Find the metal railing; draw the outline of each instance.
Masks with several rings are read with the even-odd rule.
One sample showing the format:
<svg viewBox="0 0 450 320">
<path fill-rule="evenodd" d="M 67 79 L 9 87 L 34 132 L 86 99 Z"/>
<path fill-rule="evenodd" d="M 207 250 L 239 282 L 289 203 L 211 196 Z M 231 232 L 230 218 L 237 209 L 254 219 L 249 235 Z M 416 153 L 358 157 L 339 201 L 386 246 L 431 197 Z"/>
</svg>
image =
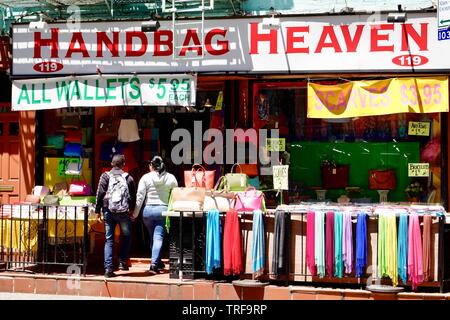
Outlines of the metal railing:
<svg viewBox="0 0 450 320">
<path fill-rule="evenodd" d="M 82 274 L 86 274 L 88 248 L 88 206 L 50 206 L 38 204 L 6 204 L 0 206 L 0 270 L 6 270 L 47 273 L 51 269 L 60 268 L 65 266 L 72 269 L 76 267 L 82 269 Z"/>
</svg>

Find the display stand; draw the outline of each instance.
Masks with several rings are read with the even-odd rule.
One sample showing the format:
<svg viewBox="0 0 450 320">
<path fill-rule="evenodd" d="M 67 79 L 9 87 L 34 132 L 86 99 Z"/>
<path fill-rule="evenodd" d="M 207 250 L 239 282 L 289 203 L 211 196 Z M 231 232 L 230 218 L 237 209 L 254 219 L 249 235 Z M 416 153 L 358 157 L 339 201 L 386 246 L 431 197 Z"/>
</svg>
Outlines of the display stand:
<svg viewBox="0 0 450 320">
<path fill-rule="evenodd" d="M 379 195 L 379 201 L 380 203 L 384 203 L 388 202 L 388 194 L 390 190 L 377 190 L 377 191 Z"/>
</svg>

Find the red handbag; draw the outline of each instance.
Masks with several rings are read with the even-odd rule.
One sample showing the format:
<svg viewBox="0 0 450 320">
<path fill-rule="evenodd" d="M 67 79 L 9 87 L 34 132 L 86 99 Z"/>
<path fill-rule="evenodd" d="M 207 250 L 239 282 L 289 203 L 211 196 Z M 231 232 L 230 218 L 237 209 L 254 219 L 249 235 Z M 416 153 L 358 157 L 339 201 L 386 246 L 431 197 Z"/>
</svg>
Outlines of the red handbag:
<svg viewBox="0 0 450 320">
<path fill-rule="evenodd" d="M 349 176 L 349 165 L 343 165 L 323 164 L 321 167 L 322 180 L 322 184 L 324 189 L 343 189 L 348 186 Z"/>
<path fill-rule="evenodd" d="M 391 190 L 395 189 L 396 185 L 396 178 L 395 171 L 392 169 L 387 169 L 383 170 L 369 170 L 369 189 L 374 190 Z"/>
<path fill-rule="evenodd" d="M 241 169 L 242 173 L 248 174 L 246 175 L 250 177 L 254 177 L 258 176 L 258 164 L 240 164 Z"/>
<path fill-rule="evenodd" d="M 69 195 L 74 196 L 84 196 L 89 195 L 91 194 L 91 190 L 90 186 L 85 183 L 87 182 L 81 181 L 72 181 L 69 186 L 69 190 L 68 191 Z"/>
<path fill-rule="evenodd" d="M 184 171 L 184 177 L 185 187 L 200 187 L 205 188 L 209 190 L 213 189 L 214 185 L 215 170 L 208 171 L 202 166 L 198 164 L 193 164 L 191 171 Z M 200 167 L 196 170 L 195 167 Z"/>
</svg>

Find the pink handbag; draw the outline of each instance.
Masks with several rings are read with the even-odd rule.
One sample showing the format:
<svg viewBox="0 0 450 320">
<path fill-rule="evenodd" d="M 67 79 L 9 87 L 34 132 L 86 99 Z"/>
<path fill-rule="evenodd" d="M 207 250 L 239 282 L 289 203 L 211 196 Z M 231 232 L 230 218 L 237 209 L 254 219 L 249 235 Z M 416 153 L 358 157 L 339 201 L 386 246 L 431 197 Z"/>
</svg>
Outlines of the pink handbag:
<svg viewBox="0 0 450 320">
<path fill-rule="evenodd" d="M 69 186 L 69 192 L 68 190 L 69 195 L 74 196 L 82 196 L 89 195 L 91 194 L 91 190 L 90 186 L 85 183 L 87 182 L 81 181 L 72 181 Z"/>
<path fill-rule="evenodd" d="M 210 190 L 214 188 L 214 184 L 215 170 L 208 171 L 202 166 L 198 164 L 193 164 L 191 171 L 184 171 L 184 175 L 185 187 L 201 187 Z M 200 167 L 196 170 L 195 167 Z"/>
<path fill-rule="evenodd" d="M 253 187 L 248 187 L 245 191 L 237 193 L 235 199 L 234 205 L 234 209 L 239 212 L 252 212 L 255 210 L 260 210 L 265 211 L 265 207 L 264 194 L 260 191 L 257 190 Z"/>
</svg>

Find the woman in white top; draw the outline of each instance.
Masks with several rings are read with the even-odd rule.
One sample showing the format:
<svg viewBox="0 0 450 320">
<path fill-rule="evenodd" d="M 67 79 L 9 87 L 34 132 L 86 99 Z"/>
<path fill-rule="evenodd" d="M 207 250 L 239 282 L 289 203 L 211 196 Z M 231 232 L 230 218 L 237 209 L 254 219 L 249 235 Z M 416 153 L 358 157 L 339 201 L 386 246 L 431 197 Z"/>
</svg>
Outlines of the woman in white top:
<svg viewBox="0 0 450 320">
<path fill-rule="evenodd" d="M 151 253 L 151 261 L 150 272 L 157 272 L 165 267 L 160 258 L 161 249 L 165 232 L 165 220 L 162 215 L 162 212 L 167 210 L 170 193 L 173 188 L 178 186 L 177 180 L 174 176 L 166 171 L 164 163 L 161 157 L 155 156 L 149 163 L 150 172 L 141 177 L 139 182 L 136 200 L 136 205 L 132 220 L 136 219 L 141 209 L 142 205 L 146 204 L 143 211 L 143 221 L 149 233 Z"/>
</svg>

